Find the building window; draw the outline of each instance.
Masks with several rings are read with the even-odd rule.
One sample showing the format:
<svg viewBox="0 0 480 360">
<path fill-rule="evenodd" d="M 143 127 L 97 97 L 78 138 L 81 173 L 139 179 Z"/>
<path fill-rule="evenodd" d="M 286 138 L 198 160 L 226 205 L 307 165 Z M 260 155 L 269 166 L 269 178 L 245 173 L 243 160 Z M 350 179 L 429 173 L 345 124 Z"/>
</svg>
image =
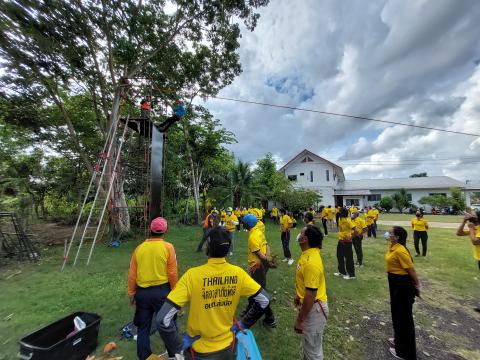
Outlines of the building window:
<svg viewBox="0 0 480 360">
<path fill-rule="evenodd" d="M 447 197 L 447 194 L 445 193 L 429 193 L 429 196 L 433 196 L 440 195 L 446 197 Z"/>
<path fill-rule="evenodd" d="M 310 182 L 313 182 L 313 171 L 310 171 Z"/>
<path fill-rule="evenodd" d="M 300 176 L 304 176 L 304 173 L 300 173 Z"/>
<path fill-rule="evenodd" d="M 359 199 L 345 199 L 346 206 L 353 206 L 358 207 L 360 203 L 359 204 Z"/>
<path fill-rule="evenodd" d="M 297 175 L 288 175 L 288 180 L 292 181 L 296 181 L 297 179 Z"/>
<path fill-rule="evenodd" d="M 313 162 L 313 160 L 309 157 L 308 156 L 306 157 L 300 162 L 304 163 L 309 162 Z"/>
<path fill-rule="evenodd" d="M 412 194 L 410 193 L 407 194 L 407 199 L 408 201 L 412 201 Z"/>
<path fill-rule="evenodd" d="M 330 174 L 329 175 L 329 170 L 326 170 L 326 181 L 329 182 Z"/>
<path fill-rule="evenodd" d="M 377 202 L 381 200 L 381 194 L 371 194 L 373 195 L 368 195 L 368 198 L 367 198 L 369 202 Z"/>
</svg>

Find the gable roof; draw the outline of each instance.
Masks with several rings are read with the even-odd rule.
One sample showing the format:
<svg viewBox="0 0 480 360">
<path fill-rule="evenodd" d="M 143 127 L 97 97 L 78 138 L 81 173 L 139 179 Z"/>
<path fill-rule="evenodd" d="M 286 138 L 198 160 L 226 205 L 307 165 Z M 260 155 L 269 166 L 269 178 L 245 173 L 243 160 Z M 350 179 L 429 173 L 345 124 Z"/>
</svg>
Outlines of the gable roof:
<svg viewBox="0 0 480 360">
<path fill-rule="evenodd" d="M 298 160 L 302 157 L 307 156 L 309 156 L 315 158 L 319 161 L 327 163 L 334 167 L 338 176 L 340 181 L 345 181 L 345 177 L 343 172 L 343 168 L 335 164 L 330 161 L 325 159 L 314 153 L 306 149 L 304 149 L 279 169 L 279 171 L 284 171 L 289 165 Z"/>
<path fill-rule="evenodd" d="M 397 178 L 375 179 L 353 180 L 348 180 L 343 183 L 342 190 L 357 190 L 361 189 L 376 190 L 398 190 L 402 188 L 409 189 L 447 189 L 453 187 L 465 188 L 466 184 L 447 176 L 428 176 L 430 177 L 407 178 Z"/>
</svg>

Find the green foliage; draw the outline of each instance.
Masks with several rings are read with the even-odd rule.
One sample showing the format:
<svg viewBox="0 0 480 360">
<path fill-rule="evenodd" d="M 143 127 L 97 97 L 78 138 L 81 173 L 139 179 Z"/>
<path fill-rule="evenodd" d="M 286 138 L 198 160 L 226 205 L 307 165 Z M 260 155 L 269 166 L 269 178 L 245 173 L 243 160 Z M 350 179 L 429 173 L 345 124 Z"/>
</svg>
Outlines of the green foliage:
<svg viewBox="0 0 480 360">
<path fill-rule="evenodd" d="M 387 212 L 388 213 L 394 206 L 394 201 L 391 197 L 387 196 L 383 196 L 385 197 L 382 197 L 379 204 L 381 208 L 385 209 Z"/>
<path fill-rule="evenodd" d="M 426 172 L 421 172 L 423 173 L 416 173 L 409 176 L 411 178 L 423 177 L 427 177 L 428 176 Z"/>
<path fill-rule="evenodd" d="M 404 209 L 409 207 L 412 205 L 411 204 L 408 198 L 408 194 L 406 190 L 404 189 L 401 189 L 392 196 L 393 204 L 394 208 L 399 209 L 397 210 L 402 214 Z"/>
<path fill-rule="evenodd" d="M 279 200 L 280 194 L 290 188 L 291 184 L 282 173 L 280 173 L 276 170 L 277 165 L 271 153 L 267 153 L 264 158 L 257 160 L 256 164 L 257 166 L 253 173 L 254 181 L 257 185 L 265 188 L 265 191 L 261 191 L 261 198 L 264 203 L 268 203 L 268 200 Z"/>
<path fill-rule="evenodd" d="M 307 189 L 301 188 L 291 188 L 279 194 L 279 200 L 284 206 L 286 208 L 293 212 L 302 211 L 311 207 L 316 206 L 320 202 L 322 197 L 315 191 Z"/>
<path fill-rule="evenodd" d="M 419 203 L 429 205 L 433 208 L 440 209 L 446 209 L 451 207 L 452 211 L 456 214 L 466 209 L 466 202 L 465 197 L 461 189 L 457 187 L 454 187 L 450 189 L 451 196 L 445 196 L 440 194 L 427 196 L 423 197 L 419 200 Z"/>
</svg>

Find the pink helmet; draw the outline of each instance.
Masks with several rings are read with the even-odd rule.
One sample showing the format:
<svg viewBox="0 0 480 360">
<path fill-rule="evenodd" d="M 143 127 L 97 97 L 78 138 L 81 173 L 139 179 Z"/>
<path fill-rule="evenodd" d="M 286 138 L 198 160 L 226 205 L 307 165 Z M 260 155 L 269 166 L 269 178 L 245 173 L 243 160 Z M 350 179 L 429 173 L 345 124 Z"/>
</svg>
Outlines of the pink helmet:
<svg viewBox="0 0 480 360">
<path fill-rule="evenodd" d="M 158 217 L 152 220 L 150 228 L 153 233 L 166 233 L 168 226 L 167 221 L 165 218 L 161 217 Z"/>
</svg>

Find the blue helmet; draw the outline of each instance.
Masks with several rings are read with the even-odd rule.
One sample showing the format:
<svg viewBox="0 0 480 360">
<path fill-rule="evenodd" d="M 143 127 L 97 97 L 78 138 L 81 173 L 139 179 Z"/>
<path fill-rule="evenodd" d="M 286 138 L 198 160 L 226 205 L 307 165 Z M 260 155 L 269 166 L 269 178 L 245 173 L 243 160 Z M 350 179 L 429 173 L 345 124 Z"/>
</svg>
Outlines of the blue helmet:
<svg viewBox="0 0 480 360">
<path fill-rule="evenodd" d="M 252 214 L 248 214 L 243 217 L 242 222 L 248 226 L 249 228 L 253 228 L 257 223 L 258 221 L 256 216 Z"/>
</svg>

